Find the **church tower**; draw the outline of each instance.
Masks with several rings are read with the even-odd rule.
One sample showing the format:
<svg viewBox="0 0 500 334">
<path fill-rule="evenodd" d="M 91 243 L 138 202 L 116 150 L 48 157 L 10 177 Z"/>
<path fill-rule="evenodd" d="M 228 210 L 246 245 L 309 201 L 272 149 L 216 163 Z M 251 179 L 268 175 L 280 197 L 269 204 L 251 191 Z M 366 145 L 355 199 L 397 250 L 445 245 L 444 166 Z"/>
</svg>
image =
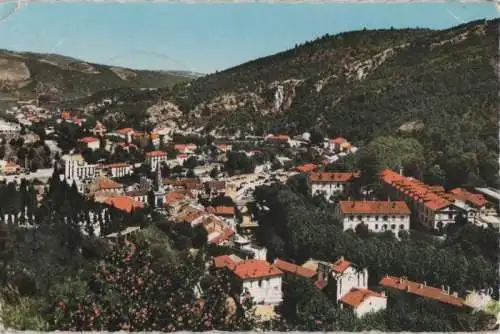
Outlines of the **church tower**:
<svg viewBox="0 0 500 334">
<path fill-rule="evenodd" d="M 155 182 L 154 189 L 155 207 L 163 207 L 165 203 L 165 194 L 166 194 L 165 190 L 161 173 L 161 168 L 157 168 L 156 171 L 156 178 Z"/>
</svg>

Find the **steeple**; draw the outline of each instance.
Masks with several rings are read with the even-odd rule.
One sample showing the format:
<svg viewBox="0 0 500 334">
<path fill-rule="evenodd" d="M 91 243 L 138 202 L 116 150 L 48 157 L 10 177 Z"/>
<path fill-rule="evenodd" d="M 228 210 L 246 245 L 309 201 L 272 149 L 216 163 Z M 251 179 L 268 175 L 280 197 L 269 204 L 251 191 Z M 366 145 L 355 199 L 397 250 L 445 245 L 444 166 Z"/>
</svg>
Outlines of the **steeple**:
<svg viewBox="0 0 500 334">
<path fill-rule="evenodd" d="M 154 193 L 155 201 L 155 206 L 158 207 L 163 207 L 163 206 L 165 202 L 165 191 L 162 177 L 161 173 L 161 169 L 159 165 L 158 166 L 156 170 L 156 176 Z"/>
</svg>

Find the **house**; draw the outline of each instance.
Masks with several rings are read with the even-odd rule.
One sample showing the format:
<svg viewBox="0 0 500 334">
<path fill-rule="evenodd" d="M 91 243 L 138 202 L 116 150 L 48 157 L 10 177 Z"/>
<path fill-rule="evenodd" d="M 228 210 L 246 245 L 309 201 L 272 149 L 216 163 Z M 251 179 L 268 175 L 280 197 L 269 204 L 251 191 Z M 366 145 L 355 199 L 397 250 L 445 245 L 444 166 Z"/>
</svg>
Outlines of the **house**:
<svg viewBox="0 0 500 334">
<path fill-rule="evenodd" d="M 96 124 L 90 131 L 94 136 L 103 137 L 107 130 L 106 128 L 101 122 L 97 121 L 96 120 Z"/>
<path fill-rule="evenodd" d="M 410 227 L 410 220 L 411 212 L 407 205 L 404 201 L 340 201 L 337 207 L 337 212 L 342 218 L 344 232 L 350 229 L 355 230 L 358 225 L 362 223 L 365 224 L 370 232 L 384 232 L 388 230 L 392 232 L 397 236 L 399 231 L 409 231 Z"/>
<path fill-rule="evenodd" d="M 211 206 L 206 208 L 206 211 L 220 217 L 222 217 L 227 220 L 233 223 L 234 225 L 235 221 L 235 214 L 236 212 L 235 207 L 231 206 L 221 206 L 211 207 Z"/>
<path fill-rule="evenodd" d="M 129 143 L 132 142 L 132 141 L 136 134 L 136 132 L 134 129 L 130 128 L 121 128 L 116 131 L 116 134 L 120 137 L 124 139 Z"/>
<path fill-rule="evenodd" d="M 308 164 L 303 164 L 296 167 L 296 171 L 300 173 L 309 173 L 315 171 L 318 166 L 312 163 L 306 163 Z"/>
<path fill-rule="evenodd" d="M 205 183 L 204 182 L 205 191 L 209 198 L 221 196 L 225 195 L 226 191 L 226 182 L 224 181 L 209 181 Z"/>
<path fill-rule="evenodd" d="M 80 139 L 79 138 L 78 142 L 83 148 L 92 150 L 94 151 L 99 149 L 100 147 L 100 140 L 96 138 L 92 137 L 84 137 Z"/>
<path fill-rule="evenodd" d="M 154 151 L 150 152 L 145 153 L 145 163 L 150 166 L 151 170 L 155 172 L 158 167 L 158 166 L 167 161 L 167 153 L 163 151 Z"/>
<path fill-rule="evenodd" d="M 353 310 L 356 316 L 361 317 L 368 313 L 381 311 L 387 307 L 387 298 L 384 293 L 378 293 L 368 289 L 368 270 L 365 268 L 361 268 L 342 257 L 332 264 L 320 261 L 316 262 L 317 279 L 315 286 L 322 290 L 328 291 L 342 307 L 346 307 Z"/>
<path fill-rule="evenodd" d="M 341 137 L 336 137 L 338 138 L 331 139 L 328 143 L 328 148 L 337 152 L 347 152 L 351 149 L 351 145 L 345 138 Z"/>
<path fill-rule="evenodd" d="M 91 195 L 92 194 L 99 192 L 104 192 L 110 194 L 123 194 L 124 192 L 124 186 L 121 184 L 113 180 L 103 176 L 97 178 L 92 182 L 88 185 L 88 191 Z"/>
<path fill-rule="evenodd" d="M 460 298 L 456 292 L 450 294 L 450 289 L 443 286 L 441 289 L 434 287 L 428 286 L 426 282 L 420 283 L 411 281 L 404 277 L 396 277 L 387 275 L 378 283 L 382 286 L 388 289 L 398 290 L 417 296 L 437 301 L 444 304 L 451 305 L 455 307 L 464 307 L 464 300 Z"/>
<path fill-rule="evenodd" d="M 228 226 L 222 221 L 218 218 L 211 215 L 205 216 L 201 219 L 201 223 L 207 232 L 207 243 L 215 245 L 224 245 L 228 243 L 235 235 L 235 231 L 232 227 Z"/>
<path fill-rule="evenodd" d="M 449 191 L 449 192 L 454 198 L 454 205 L 462 210 L 462 214 L 467 218 L 467 222 L 482 226 L 484 226 L 485 217 L 499 217 L 495 209 L 494 205 L 487 200 L 484 195 L 472 193 L 462 188 L 456 188 Z"/>
<path fill-rule="evenodd" d="M 322 194 L 328 199 L 332 196 L 342 193 L 346 187 L 348 183 L 352 181 L 360 175 L 358 173 L 348 172 L 318 172 L 310 174 L 310 179 L 312 194 L 313 196 Z"/>
<path fill-rule="evenodd" d="M 264 137 L 266 142 L 276 145 L 281 145 L 285 144 L 290 145 L 290 141 L 291 141 L 290 137 L 287 135 L 278 135 L 276 136 L 272 134 L 270 134 Z"/>
<path fill-rule="evenodd" d="M 215 268 L 228 270 L 233 275 L 233 288 L 240 293 L 242 297 L 247 291 L 253 299 L 256 304 L 265 304 L 276 305 L 282 302 L 282 280 L 283 272 L 273 265 L 264 260 L 259 260 L 253 259 L 247 260 L 243 260 L 234 256 L 223 255 L 213 258 L 213 264 Z"/>
<path fill-rule="evenodd" d="M 232 145 L 228 144 L 216 144 L 215 147 L 216 147 L 218 152 L 221 153 L 226 153 L 231 151 L 232 149 Z"/>
<path fill-rule="evenodd" d="M 4 160 L 0 160 L 0 172 L 1 172 L 5 175 L 13 175 L 21 173 L 22 169 L 18 164 L 11 162 L 6 161 Z"/>
<path fill-rule="evenodd" d="M 174 144 L 174 149 L 178 151 L 179 153 L 188 154 L 192 154 L 196 151 L 197 147 L 197 145 L 193 144 L 176 144 L 175 146 Z"/>
<path fill-rule="evenodd" d="M 340 299 L 341 306 L 346 307 L 352 310 L 357 317 L 360 318 L 367 314 L 376 312 L 387 309 L 387 298 L 384 291 L 380 293 L 367 289 L 357 288 L 353 288 L 346 294 Z"/>
<path fill-rule="evenodd" d="M 14 135 L 20 133 L 21 129 L 21 127 L 19 124 L 10 122 L 7 122 L 1 119 L 0 120 L 0 134 L 9 135 Z"/>
<path fill-rule="evenodd" d="M 133 190 L 125 192 L 125 196 L 126 196 L 132 199 L 137 202 L 147 205 L 148 203 L 148 191 L 144 190 Z"/>
<path fill-rule="evenodd" d="M 382 187 L 391 200 L 401 200 L 405 201 L 412 212 L 412 220 L 435 230 L 441 230 L 449 224 L 454 224 L 457 215 L 461 210 L 454 205 L 454 195 L 445 193 L 443 187 L 431 187 L 414 178 L 406 177 L 387 168 L 379 174 Z"/>
</svg>

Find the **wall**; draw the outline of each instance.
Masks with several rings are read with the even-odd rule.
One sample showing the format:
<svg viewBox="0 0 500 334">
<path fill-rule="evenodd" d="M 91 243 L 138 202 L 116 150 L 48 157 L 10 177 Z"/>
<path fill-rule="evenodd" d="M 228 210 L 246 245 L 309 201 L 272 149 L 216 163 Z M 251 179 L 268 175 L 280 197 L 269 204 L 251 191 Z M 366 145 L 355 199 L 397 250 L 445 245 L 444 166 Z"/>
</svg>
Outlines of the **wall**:
<svg viewBox="0 0 500 334">
<path fill-rule="evenodd" d="M 247 288 L 253 298 L 255 303 L 275 304 L 279 304 L 282 300 L 282 278 L 280 275 L 279 277 L 263 278 L 262 279 L 246 280 L 243 283 L 243 289 Z"/>
<path fill-rule="evenodd" d="M 410 227 L 410 215 L 387 215 L 387 221 L 383 220 L 384 215 L 376 215 L 360 214 L 352 215 L 343 215 L 343 227 L 344 231 L 351 229 L 355 230 L 356 227 L 362 222 L 368 227 L 369 231 L 377 233 L 380 232 L 385 232 L 387 229 L 397 235 L 399 231 L 409 231 Z M 384 229 L 384 225 L 388 226 Z"/>
<path fill-rule="evenodd" d="M 361 317 L 369 313 L 376 312 L 386 309 L 387 305 L 387 298 L 381 297 L 370 296 L 364 300 L 354 311 L 354 312 L 357 317 Z"/>
</svg>

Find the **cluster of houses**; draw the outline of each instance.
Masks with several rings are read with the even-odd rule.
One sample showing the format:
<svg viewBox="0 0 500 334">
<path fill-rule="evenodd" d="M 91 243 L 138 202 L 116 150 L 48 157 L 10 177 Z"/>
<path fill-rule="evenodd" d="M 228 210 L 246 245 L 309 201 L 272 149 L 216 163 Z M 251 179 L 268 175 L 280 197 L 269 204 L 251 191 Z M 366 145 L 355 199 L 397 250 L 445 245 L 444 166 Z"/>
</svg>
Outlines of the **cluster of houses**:
<svg viewBox="0 0 500 334">
<path fill-rule="evenodd" d="M 425 282 L 414 282 L 405 277 L 384 276 L 379 282 L 376 291 L 369 288 L 368 283 L 368 269 L 361 267 L 342 257 L 333 263 L 311 259 L 300 266 L 278 258 L 272 264 L 261 258 L 243 259 L 235 255 L 222 255 L 213 258 L 212 265 L 213 270 L 225 270 L 232 275 L 233 288 L 240 293 L 241 298 L 249 294 L 256 303 L 267 305 L 279 305 L 283 300 L 282 288 L 284 279 L 288 276 L 297 276 L 311 281 L 317 289 L 323 292 L 341 307 L 352 310 L 356 316 L 360 317 L 386 309 L 388 304 L 388 295 L 385 291 L 399 291 L 414 296 L 436 301 L 454 307 L 474 310 L 484 308 L 492 299 L 492 291 L 469 291 L 464 296 L 460 296 L 455 292 L 450 292 L 450 288 L 442 286 L 441 288 L 430 286 Z"/>
</svg>

